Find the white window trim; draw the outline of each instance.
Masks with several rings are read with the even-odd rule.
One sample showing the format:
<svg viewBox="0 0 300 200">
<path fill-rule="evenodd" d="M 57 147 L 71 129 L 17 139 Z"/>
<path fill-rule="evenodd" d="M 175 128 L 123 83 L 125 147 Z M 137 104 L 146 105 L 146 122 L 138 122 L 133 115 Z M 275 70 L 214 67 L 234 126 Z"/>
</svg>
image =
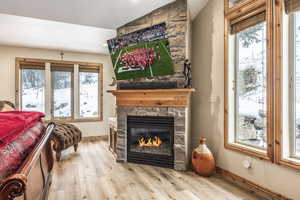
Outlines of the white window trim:
<svg viewBox="0 0 300 200">
<path fill-rule="evenodd" d="M 296 136 L 295 125 L 296 127 L 295 120 L 295 95 L 296 93 L 294 80 L 295 82 L 295 75 L 296 61 L 295 63 L 296 56 L 295 35 L 296 37 L 295 30 L 296 16 L 294 13 L 289 16 L 289 35 L 288 39 L 289 45 L 289 52 L 290 52 L 288 56 L 289 62 L 289 70 L 288 75 L 289 75 L 288 79 L 289 83 L 289 96 L 288 94 L 289 101 L 288 99 L 289 105 L 289 114 L 290 112 L 289 119 L 289 135 L 288 133 L 289 140 L 288 145 L 289 143 L 289 158 L 294 159 L 300 159 L 300 155 L 296 155 L 296 142 L 295 140 Z"/>
</svg>

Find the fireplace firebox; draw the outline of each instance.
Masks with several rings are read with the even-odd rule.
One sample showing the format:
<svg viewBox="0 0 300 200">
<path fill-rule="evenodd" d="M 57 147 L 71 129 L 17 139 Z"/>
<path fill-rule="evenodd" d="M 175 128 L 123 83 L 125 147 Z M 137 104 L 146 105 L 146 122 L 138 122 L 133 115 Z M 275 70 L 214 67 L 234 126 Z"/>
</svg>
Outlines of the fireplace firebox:
<svg viewBox="0 0 300 200">
<path fill-rule="evenodd" d="M 135 163 L 152 165 L 157 166 L 169 168 L 174 168 L 174 152 L 173 148 L 174 144 L 174 117 L 140 116 L 127 116 L 127 161 Z"/>
</svg>

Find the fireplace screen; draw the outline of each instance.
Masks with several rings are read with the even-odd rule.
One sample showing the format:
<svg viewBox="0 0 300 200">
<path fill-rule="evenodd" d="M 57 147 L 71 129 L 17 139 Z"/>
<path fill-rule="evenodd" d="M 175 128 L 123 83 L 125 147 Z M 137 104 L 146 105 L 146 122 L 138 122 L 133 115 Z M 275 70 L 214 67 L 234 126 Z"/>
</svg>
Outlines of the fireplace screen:
<svg viewBox="0 0 300 200">
<path fill-rule="evenodd" d="M 128 116 L 127 123 L 128 123 L 127 140 L 128 151 L 127 152 L 127 160 L 132 162 L 162 166 L 163 167 L 169 167 L 173 166 L 173 152 L 174 124 L 174 119 L 171 117 L 138 117 Z"/>
</svg>

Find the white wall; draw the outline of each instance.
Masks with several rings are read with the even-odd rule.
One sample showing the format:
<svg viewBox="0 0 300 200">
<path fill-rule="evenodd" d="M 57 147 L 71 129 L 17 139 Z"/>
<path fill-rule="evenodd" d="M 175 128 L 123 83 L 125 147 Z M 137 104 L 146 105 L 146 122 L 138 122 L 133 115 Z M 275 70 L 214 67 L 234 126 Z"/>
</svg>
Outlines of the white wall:
<svg viewBox="0 0 300 200">
<path fill-rule="evenodd" d="M 213 152 L 217 161 L 217 165 L 224 169 L 247 179 L 276 192 L 296 200 L 300 200 L 300 171 L 295 170 L 253 158 L 253 165 L 252 169 L 244 169 L 241 162 L 248 156 L 234 151 L 228 150 L 224 148 L 224 122 L 223 118 L 224 98 L 224 31 L 223 0 L 210 0 L 206 6 L 193 22 L 193 58 L 192 62 L 193 70 L 193 84 L 197 92 L 193 95 L 192 125 L 193 148 L 199 143 L 199 137 L 203 136 L 208 138 L 208 145 Z"/>
<path fill-rule="evenodd" d="M 113 74 L 112 66 L 110 58 L 108 55 L 94 54 L 80 53 L 68 52 L 64 52 L 64 60 L 68 61 L 80 61 L 102 63 L 103 65 L 103 71 L 104 75 L 103 86 L 103 117 L 104 117 L 102 122 L 93 122 L 75 123 L 82 131 L 84 136 L 95 136 L 104 135 L 108 133 L 108 129 L 107 118 L 115 115 L 114 114 L 115 99 L 112 95 L 107 93 L 106 90 L 114 88 L 108 86 L 111 81 Z M 3 100 L 15 101 L 15 58 L 19 57 L 60 60 L 61 59 L 60 55 L 60 51 L 39 49 L 16 47 L 0 46 L 0 99 Z"/>
</svg>

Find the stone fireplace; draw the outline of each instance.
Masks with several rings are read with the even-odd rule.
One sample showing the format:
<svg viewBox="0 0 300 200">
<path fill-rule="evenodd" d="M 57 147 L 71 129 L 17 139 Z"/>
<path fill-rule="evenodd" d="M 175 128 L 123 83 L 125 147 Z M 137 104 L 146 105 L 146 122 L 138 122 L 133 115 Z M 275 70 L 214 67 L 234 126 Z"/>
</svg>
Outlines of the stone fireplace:
<svg viewBox="0 0 300 200">
<path fill-rule="evenodd" d="M 194 89 L 160 89 L 158 90 L 117 90 L 109 91 L 117 97 L 117 130 L 116 155 L 116 160 L 120 162 L 130 162 L 153 165 L 164 167 L 173 168 L 177 170 L 186 170 L 189 164 L 190 156 L 190 135 L 189 130 L 190 114 L 190 96 Z"/>
<path fill-rule="evenodd" d="M 190 96 L 194 89 L 185 89 L 186 78 L 183 73 L 186 60 L 190 60 L 191 44 L 191 22 L 188 13 L 186 0 L 177 0 L 167 5 L 161 7 L 142 17 L 122 26 L 117 29 L 117 35 L 119 36 L 161 23 L 166 23 L 169 42 L 174 71 L 174 75 L 162 76 L 156 76 L 149 78 L 143 78 L 128 80 L 118 80 L 117 85 L 118 90 L 108 91 L 116 96 L 116 100 L 117 134 L 113 134 L 115 139 L 113 141 L 114 145 L 114 154 L 118 162 L 131 162 L 156 165 L 173 168 L 177 170 L 186 170 L 190 160 Z M 157 121 L 161 119 L 170 119 L 172 124 L 173 129 L 166 130 L 165 125 L 159 125 L 163 130 L 158 130 L 154 127 L 158 124 L 148 124 L 143 122 L 149 122 L 148 119 L 153 119 Z M 139 146 L 137 140 L 142 139 L 156 144 L 157 141 L 155 137 L 159 136 L 163 143 L 157 147 Z M 140 123 L 141 127 L 132 131 L 135 136 L 132 137 L 131 127 L 132 117 L 140 118 L 144 118 Z M 151 83 L 151 87 L 138 87 L 142 83 Z M 173 87 L 162 85 L 164 83 L 175 83 Z M 132 88 L 122 88 L 126 84 L 131 84 Z M 170 146 L 168 151 L 164 148 L 166 143 Z M 167 140 L 166 135 L 172 137 Z M 146 158 L 141 160 L 142 155 Z M 131 149 L 132 144 L 134 149 Z"/>
</svg>

